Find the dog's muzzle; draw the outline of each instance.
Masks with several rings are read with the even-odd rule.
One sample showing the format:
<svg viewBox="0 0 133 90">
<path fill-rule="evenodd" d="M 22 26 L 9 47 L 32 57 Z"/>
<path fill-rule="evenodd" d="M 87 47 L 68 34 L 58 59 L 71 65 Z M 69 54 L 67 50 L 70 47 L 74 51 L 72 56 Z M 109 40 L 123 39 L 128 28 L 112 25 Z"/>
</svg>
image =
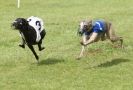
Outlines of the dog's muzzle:
<svg viewBox="0 0 133 90">
<path fill-rule="evenodd" d="M 17 25 L 18 26 L 16 21 L 15 20 L 12 24 L 11 22 L 11 26 L 13 29 L 17 29 Z"/>
<path fill-rule="evenodd" d="M 77 33 L 80 37 L 81 36 L 85 33 L 86 30 L 82 29 L 83 30 L 78 29 Z"/>
<path fill-rule="evenodd" d="M 79 31 L 78 33 L 81 37 L 83 34 L 83 32 Z"/>
</svg>

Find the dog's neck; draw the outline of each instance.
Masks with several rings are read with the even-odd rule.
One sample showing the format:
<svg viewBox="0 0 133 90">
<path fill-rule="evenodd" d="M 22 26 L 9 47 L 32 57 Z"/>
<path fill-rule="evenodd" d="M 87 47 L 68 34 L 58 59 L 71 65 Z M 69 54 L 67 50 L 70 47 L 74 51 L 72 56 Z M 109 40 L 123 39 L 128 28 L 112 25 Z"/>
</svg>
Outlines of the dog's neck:
<svg viewBox="0 0 133 90">
<path fill-rule="evenodd" d="M 87 29 L 86 32 L 92 32 L 92 29 Z"/>
<path fill-rule="evenodd" d="M 27 26 L 23 27 L 19 30 L 19 31 L 24 33 L 28 31 L 29 27 Z"/>
</svg>

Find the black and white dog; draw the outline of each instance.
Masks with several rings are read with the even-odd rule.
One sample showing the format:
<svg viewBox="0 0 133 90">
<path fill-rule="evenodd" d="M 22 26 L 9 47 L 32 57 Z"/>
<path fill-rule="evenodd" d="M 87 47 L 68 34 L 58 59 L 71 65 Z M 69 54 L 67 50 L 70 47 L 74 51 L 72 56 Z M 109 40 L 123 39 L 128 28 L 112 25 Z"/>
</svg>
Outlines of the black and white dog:
<svg viewBox="0 0 133 90">
<path fill-rule="evenodd" d="M 41 19 L 37 17 L 32 16 L 27 19 L 22 18 L 18 18 L 12 23 L 12 27 L 14 27 L 14 29 L 19 30 L 20 34 L 22 38 L 22 40 L 21 44 L 19 44 L 20 47 L 25 48 L 25 44 L 27 44 L 27 45 L 33 53 L 37 61 L 39 60 L 39 58 L 34 49 L 33 45 L 38 45 L 39 51 L 43 50 L 45 48 L 41 46 L 43 38 L 45 37 L 46 33 L 44 28 L 42 19 Z"/>
</svg>

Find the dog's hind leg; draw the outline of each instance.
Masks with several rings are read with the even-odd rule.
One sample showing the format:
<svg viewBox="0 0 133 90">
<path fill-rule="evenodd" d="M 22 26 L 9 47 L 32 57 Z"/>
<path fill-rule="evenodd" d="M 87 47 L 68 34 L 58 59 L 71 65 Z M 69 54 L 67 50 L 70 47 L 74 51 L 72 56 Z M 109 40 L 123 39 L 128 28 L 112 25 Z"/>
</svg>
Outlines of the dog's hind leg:
<svg viewBox="0 0 133 90">
<path fill-rule="evenodd" d="M 45 37 L 46 33 L 45 29 L 43 29 L 40 34 L 41 35 L 41 39 L 43 39 Z"/>
<path fill-rule="evenodd" d="M 28 45 L 28 46 L 34 55 L 37 61 L 39 62 L 39 58 L 34 49 L 32 45 Z"/>
<path fill-rule="evenodd" d="M 38 44 L 39 51 L 41 51 L 46 48 L 41 46 L 42 45 L 42 41 L 46 34 L 46 33 L 45 29 L 41 31 L 40 36 L 41 34 L 41 39 Z"/>
<path fill-rule="evenodd" d="M 39 51 L 43 51 L 42 50 L 46 48 L 41 46 L 42 42 L 42 39 L 38 44 Z"/>
<path fill-rule="evenodd" d="M 116 35 L 113 27 L 111 23 L 108 24 L 108 29 L 106 33 L 107 37 L 109 38 L 112 43 L 119 41 L 120 41 L 120 45 L 121 43 L 120 47 L 123 47 L 123 38 Z"/>
</svg>

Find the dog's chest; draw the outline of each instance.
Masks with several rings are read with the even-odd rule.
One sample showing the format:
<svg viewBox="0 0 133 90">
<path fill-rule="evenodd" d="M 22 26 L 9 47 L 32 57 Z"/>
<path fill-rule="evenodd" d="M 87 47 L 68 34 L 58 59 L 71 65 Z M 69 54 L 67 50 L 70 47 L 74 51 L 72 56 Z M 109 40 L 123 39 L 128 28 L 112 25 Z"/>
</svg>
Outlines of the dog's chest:
<svg viewBox="0 0 133 90">
<path fill-rule="evenodd" d="M 26 40 L 24 34 L 21 32 L 20 33 L 21 39 L 22 37 L 25 42 Z"/>
<path fill-rule="evenodd" d="M 26 44 L 30 43 L 31 44 L 35 44 L 39 42 L 36 42 L 36 37 L 37 39 L 36 34 L 36 33 L 34 29 L 32 28 L 31 28 L 26 31 L 28 32 L 20 32 L 20 36 L 22 37 Z"/>
</svg>

